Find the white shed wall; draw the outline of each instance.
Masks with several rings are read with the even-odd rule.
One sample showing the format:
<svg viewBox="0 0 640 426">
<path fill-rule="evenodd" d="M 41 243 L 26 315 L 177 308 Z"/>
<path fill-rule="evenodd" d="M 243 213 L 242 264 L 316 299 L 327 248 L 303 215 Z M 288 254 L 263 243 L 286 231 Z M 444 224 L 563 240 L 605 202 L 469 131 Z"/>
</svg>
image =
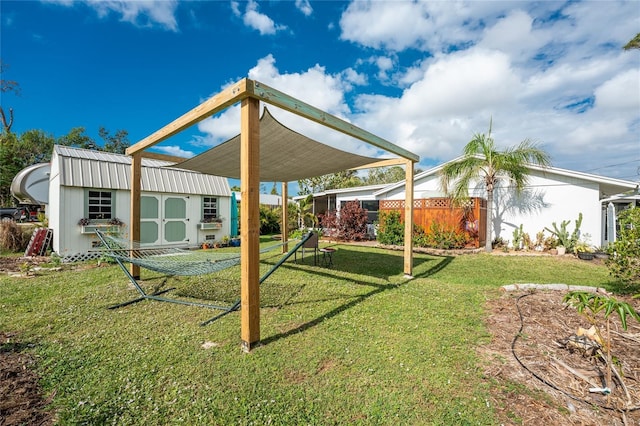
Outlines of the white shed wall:
<svg viewBox="0 0 640 426">
<path fill-rule="evenodd" d="M 92 249 L 92 244 L 99 239 L 93 234 L 82 234 L 78 221 L 85 216 L 85 189 L 74 187 L 61 187 L 52 183 L 49 196 L 55 195 L 55 198 L 50 198 L 50 227 L 59 231 L 54 233 L 54 251 L 64 258 L 84 253 Z M 200 246 L 209 236 L 214 235 L 217 242 L 230 233 L 230 197 L 218 197 L 218 213 L 224 218 L 221 229 L 213 230 L 200 230 L 199 225 L 202 215 L 202 197 L 198 195 L 165 194 L 188 197 L 187 202 L 187 231 L 188 245 L 192 247 Z M 130 191 L 118 189 L 115 193 L 115 209 L 114 216 L 125 222 L 121 229 L 121 236 L 128 238 L 129 234 L 130 198 Z M 153 194 L 147 192 L 142 195 Z M 163 195 L 163 194 L 152 193 L 155 195 Z"/>
</svg>

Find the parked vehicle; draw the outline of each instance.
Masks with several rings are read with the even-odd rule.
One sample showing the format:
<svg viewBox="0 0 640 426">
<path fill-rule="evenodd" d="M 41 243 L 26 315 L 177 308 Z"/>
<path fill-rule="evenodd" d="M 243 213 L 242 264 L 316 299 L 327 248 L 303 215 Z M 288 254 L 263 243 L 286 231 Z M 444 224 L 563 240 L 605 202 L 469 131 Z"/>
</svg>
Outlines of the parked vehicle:
<svg viewBox="0 0 640 426">
<path fill-rule="evenodd" d="M 37 221 L 37 215 L 39 210 L 38 206 L 20 206 L 16 207 L 6 207 L 0 208 L 0 220 L 4 221 L 6 220 L 20 222 L 24 222 Z"/>
</svg>

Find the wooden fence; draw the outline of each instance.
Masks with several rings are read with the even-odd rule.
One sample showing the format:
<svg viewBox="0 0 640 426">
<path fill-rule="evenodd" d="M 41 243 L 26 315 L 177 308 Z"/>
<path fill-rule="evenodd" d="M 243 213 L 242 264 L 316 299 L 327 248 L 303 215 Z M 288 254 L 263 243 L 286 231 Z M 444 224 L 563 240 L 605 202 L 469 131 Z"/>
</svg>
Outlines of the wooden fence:
<svg viewBox="0 0 640 426">
<path fill-rule="evenodd" d="M 450 198 L 428 198 L 414 200 L 413 213 L 414 225 L 420 225 L 428 234 L 430 231 L 431 224 L 435 222 L 443 225 L 449 226 L 462 232 L 467 232 L 471 238 L 471 245 L 477 248 L 485 245 L 486 225 L 486 213 L 487 203 L 485 199 L 479 198 L 471 198 L 461 206 L 453 207 Z M 405 200 L 381 200 L 379 207 L 380 212 L 398 211 L 404 221 L 404 214 Z"/>
</svg>

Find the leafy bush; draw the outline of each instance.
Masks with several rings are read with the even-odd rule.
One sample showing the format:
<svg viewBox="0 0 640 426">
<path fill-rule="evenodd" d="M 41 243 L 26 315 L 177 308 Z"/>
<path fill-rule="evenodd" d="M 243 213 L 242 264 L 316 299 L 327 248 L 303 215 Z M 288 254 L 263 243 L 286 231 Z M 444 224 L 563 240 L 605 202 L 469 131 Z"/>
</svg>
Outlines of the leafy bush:
<svg viewBox="0 0 640 426">
<path fill-rule="evenodd" d="M 264 235 L 267 234 L 271 234 L 280 232 L 280 227 L 281 215 L 275 210 L 268 207 L 264 205 L 260 205 L 260 234 Z"/>
<path fill-rule="evenodd" d="M 401 220 L 401 215 L 399 211 L 381 212 L 379 214 L 378 228 L 377 233 L 377 240 L 380 244 L 389 245 L 404 245 L 404 225 Z"/>
<path fill-rule="evenodd" d="M 427 247 L 431 247 L 441 249 L 459 249 L 465 247 L 469 239 L 468 234 L 462 232 L 450 225 L 449 225 L 435 221 L 431 223 L 429 231 L 426 238 Z"/>
<path fill-rule="evenodd" d="M 362 208 L 358 201 L 346 202 L 337 215 L 335 211 L 327 212 L 321 219 L 322 226 L 326 229 L 333 230 L 333 237 L 338 240 L 353 241 L 365 240 L 368 239 L 367 226 L 368 219 L 367 216 L 367 210 Z"/>
<path fill-rule="evenodd" d="M 12 221 L 0 221 L 0 250 L 4 251 L 15 252 L 25 251 L 30 240 L 32 228 L 22 228 Z"/>
<path fill-rule="evenodd" d="M 418 247 L 428 247 L 442 249 L 455 249 L 464 248 L 469 241 L 469 234 L 461 231 L 453 225 L 446 224 L 445 222 L 433 221 L 430 226 L 428 231 L 419 225 L 414 225 L 412 236 L 413 244 Z M 381 244 L 390 245 L 404 245 L 404 224 L 401 220 L 401 215 L 399 211 L 380 212 L 379 228 L 377 234 L 377 239 Z"/>
<path fill-rule="evenodd" d="M 640 285 L 640 208 L 635 207 L 621 212 L 619 216 L 619 222 L 620 228 L 617 241 L 610 245 L 607 250 L 609 257 L 605 262 L 611 274 L 629 286 Z"/>
<path fill-rule="evenodd" d="M 501 237 L 496 237 L 492 242 L 492 248 L 495 249 L 499 249 L 504 248 L 508 246 L 509 241 Z"/>
</svg>

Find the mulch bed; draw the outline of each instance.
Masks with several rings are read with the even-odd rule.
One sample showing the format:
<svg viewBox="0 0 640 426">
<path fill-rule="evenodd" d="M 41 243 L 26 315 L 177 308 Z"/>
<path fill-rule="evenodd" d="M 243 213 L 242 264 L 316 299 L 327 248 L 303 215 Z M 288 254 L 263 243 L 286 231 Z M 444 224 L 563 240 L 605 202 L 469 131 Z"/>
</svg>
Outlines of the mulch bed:
<svg viewBox="0 0 640 426">
<path fill-rule="evenodd" d="M 585 355 L 578 349 L 570 350 L 560 342 L 575 334 L 579 327 L 587 329 L 591 326 L 584 317 L 562 303 L 565 291 L 544 291 L 505 293 L 500 299 L 490 301 L 488 307 L 487 325 L 492 336 L 491 343 L 480 349 L 486 361 L 484 375 L 496 385 L 492 401 L 502 421 L 507 424 L 602 425 L 640 425 L 640 324 L 633 319 L 627 319 L 628 330 L 624 331 L 616 314 L 611 315 L 612 353 L 622 371 L 629 398 L 620 384 L 614 380 L 611 393 L 608 397 L 600 393 L 589 391 L 593 384 L 603 388 L 602 378 L 606 376 L 604 363 L 596 357 Z M 640 300 L 627 297 L 615 297 L 629 303 L 640 312 Z"/>
<path fill-rule="evenodd" d="M 45 399 L 38 383 L 39 377 L 34 373 L 35 359 L 25 351 L 24 345 L 18 341 L 15 333 L 0 332 L 0 426 L 19 425 L 39 425 L 44 426 L 53 424 L 53 415 L 45 409 L 51 401 L 53 394 L 49 399 Z"/>
</svg>

